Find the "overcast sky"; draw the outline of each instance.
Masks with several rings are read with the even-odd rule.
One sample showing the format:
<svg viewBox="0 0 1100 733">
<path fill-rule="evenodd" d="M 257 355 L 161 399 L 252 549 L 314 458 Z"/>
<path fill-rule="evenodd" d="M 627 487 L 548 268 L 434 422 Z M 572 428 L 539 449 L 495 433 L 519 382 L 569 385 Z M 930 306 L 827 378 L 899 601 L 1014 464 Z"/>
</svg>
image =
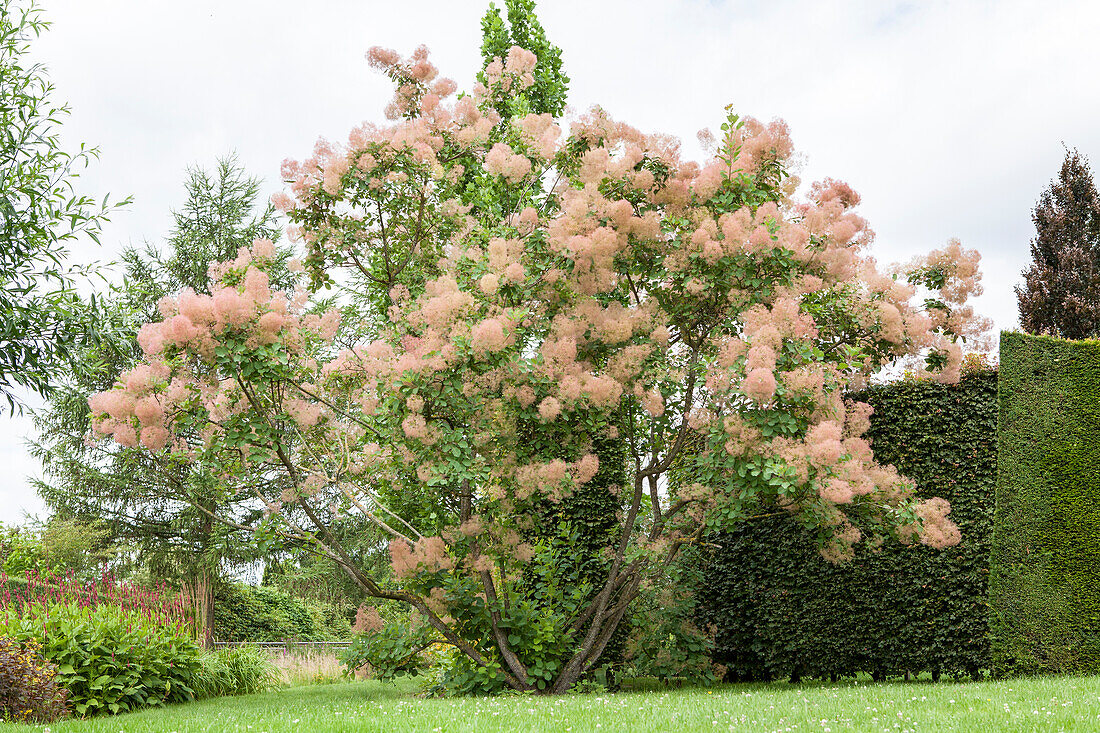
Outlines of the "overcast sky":
<svg viewBox="0 0 1100 733">
<path fill-rule="evenodd" d="M 1027 261 L 1031 206 L 1060 166 L 1063 142 L 1100 163 L 1100 46 L 1093 35 L 1100 24 L 1100 2 L 830 2 L 822 0 L 540 0 L 538 12 L 552 42 L 560 46 L 571 83 L 570 102 L 580 111 L 596 103 L 641 130 L 668 132 L 684 138 L 686 151 L 697 154 L 696 131 L 720 125 L 724 104 L 761 119 L 785 118 L 804 161 L 803 181 L 829 176 L 848 181 L 863 197 L 862 211 L 877 232 L 875 254 L 883 263 L 904 260 L 956 237 L 982 253 L 986 287 L 977 308 L 1004 330 L 1017 327 L 1014 286 Z M 342 142 L 351 128 L 365 120 L 379 121 L 390 92 L 386 81 L 369 69 L 362 55 L 374 44 L 405 52 L 425 42 L 442 72 L 468 90 L 479 65 L 480 25 L 488 0 L 313 0 L 187 0 L 40 0 L 53 27 L 34 46 L 35 57 L 48 65 L 57 97 L 73 107 L 62 136 L 70 148 L 81 141 L 99 146 L 102 157 L 81 177 L 84 191 L 135 199 L 106 229 L 102 248 L 79 247 L 78 258 L 111 260 L 126 242 L 162 241 L 171 226 L 170 210 L 182 204 L 185 169 L 235 151 L 249 172 L 266 180 L 266 195 L 279 190 L 278 167 L 283 158 L 305 158 L 319 135 Z M 22 444 L 32 429 L 29 418 L 0 418 L 0 521 L 15 522 L 42 507 L 25 479 L 39 469 Z"/>
</svg>

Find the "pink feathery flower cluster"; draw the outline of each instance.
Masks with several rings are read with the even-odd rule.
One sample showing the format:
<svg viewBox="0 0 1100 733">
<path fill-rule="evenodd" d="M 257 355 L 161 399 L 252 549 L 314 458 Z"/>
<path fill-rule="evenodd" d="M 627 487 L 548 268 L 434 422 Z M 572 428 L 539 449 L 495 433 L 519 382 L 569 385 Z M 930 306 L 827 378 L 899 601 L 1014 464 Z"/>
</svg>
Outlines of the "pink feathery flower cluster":
<svg viewBox="0 0 1100 733">
<path fill-rule="evenodd" d="M 544 496 L 555 502 L 560 501 L 571 493 L 574 488 L 592 480 L 599 471 L 599 458 L 593 454 L 585 454 L 572 463 L 557 458 L 546 463 L 532 463 L 520 466 L 514 472 L 515 483 L 514 494 L 516 499 L 522 501 L 534 495 Z"/>
<path fill-rule="evenodd" d="M 961 541 L 961 534 L 957 526 L 947 516 L 950 511 L 950 503 L 944 499 L 935 497 L 919 503 L 914 507 L 914 511 L 920 522 L 916 525 L 910 525 L 901 529 L 900 534 L 904 541 L 911 541 L 914 535 L 919 536 L 920 542 L 934 548 L 940 549 L 956 545 Z"/>
<path fill-rule="evenodd" d="M 367 59 L 371 66 L 386 73 L 396 84 L 396 90 L 394 98 L 386 109 L 386 118 L 395 119 L 420 111 L 429 112 L 438 103 L 440 98 L 454 92 L 454 82 L 445 79 L 429 86 L 438 76 L 438 70 L 428 59 L 428 50 L 426 46 L 420 45 L 408 59 L 402 59 L 398 53 L 390 49 L 375 46 L 368 50 Z"/>
<path fill-rule="evenodd" d="M 849 522 L 838 518 L 831 541 L 822 548 L 821 554 L 827 561 L 835 563 L 847 562 L 854 557 L 854 546 L 862 537 L 860 530 Z"/>
<path fill-rule="evenodd" d="M 236 259 L 213 268 L 212 273 L 220 278 L 234 272 L 243 273 L 238 284 L 217 286 L 210 295 L 198 294 L 186 288 L 175 298 L 165 298 L 159 306 L 165 320 L 144 325 L 138 333 L 139 344 L 147 357 L 156 357 L 169 348 L 194 350 L 207 358 L 212 356 L 217 343 L 228 331 L 249 329 L 249 335 L 259 343 L 272 343 L 282 336 L 290 348 L 297 348 L 299 339 L 297 323 L 290 313 L 291 305 L 286 296 L 271 290 L 268 275 L 260 266 L 274 256 L 274 248 L 270 240 L 256 239 L 251 249 L 242 248 Z"/>
<path fill-rule="evenodd" d="M 521 138 L 527 146 L 529 150 L 542 160 L 549 160 L 554 156 L 560 145 L 562 131 L 550 114 L 536 114 L 532 113 L 513 120 L 513 124 L 519 132 Z"/>
<path fill-rule="evenodd" d="M 519 75 L 533 72 L 537 64 L 537 58 L 534 53 L 518 46 L 512 46 L 509 50 L 505 63 L 504 68 L 505 73 Z"/>
<path fill-rule="evenodd" d="M 122 376 L 119 388 L 94 394 L 87 400 L 93 417 L 92 426 L 97 435 L 111 435 L 123 447 L 134 448 L 140 445 L 152 451 L 159 451 L 167 445 L 170 437 L 166 425 L 166 413 L 171 404 L 162 389 L 167 386 L 171 372 L 168 366 L 162 361 L 139 365 Z"/>
<path fill-rule="evenodd" d="M 309 428 L 315 426 L 321 419 L 323 410 L 322 405 L 305 401 L 305 400 L 297 398 L 291 398 L 285 400 L 283 404 L 284 408 L 293 421 L 299 426 L 303 428 Z"/>
<path fill-rule="evenodd" d="M 539 403 L 538 412 L 543 419 L 548 422 L 555 420 L 561 412 L 562 408 L 560 401 L 551 396 L 545 398 Z"/>
<path fill-rule="evenodd" d="M 755 368 L 747 374 L 742 385 L 742 390 L 749 398 L 758 403 L 765 403 L 774 396 L 777 384 L 773 372 L 766 368 Z"/>
<path fill-rule="evenodd" d="M 444 540 L 438 536 L 422 537 L 412 544 L 401 538 L 391 540 L 389 547 L 391 562 L 395 577 L 402 579 L 424 572 L 430 573 L 453 569 L 454 560 L 449 556 Z"/>
<path fill-rule="evenodd" d="M 222 281 L 207 296 L 185 288 L 176 298 L 164 298 L 159 305 L 163 320 L 142 326 L 137 337 L 147 361 L 124 373 L 114 387 L 89 398 L 93 428 L 99 435 L 109 435 L 126 448 L 140 445 L 156 452 L 172 444 L 173 449 L 189 450 L 182 441 L 173 443 L 171 433 L 174 417 L 197 406 L 204 410 L 209 424 L 202 434 L 207 445 L 221 430 L 221 423 L 228 417 L 250 409 L 248 401 L 234 379 L 215 378 L 206 366 L 197 370 L 208 376 L 197 380 L 195 371 L 168 366 L 181 355 L 190 355 L 207 365 L 217 362 L 217 346 L 228 341 L 240 342 L 247 350 L 277 343 L 290 355 L 301 354 L 311 339 L 332 340 L 339 325 L 340 312 L 331 310 L 322 315 L 300 316 L 304 298 L 289 299 L 286 294 L 272 290 L 266 269 L 277 254 L 272 241 L 257 238 L 250 248 L 242 248 L 234 260 L 214 266 L 210 272 Z M 282 407 L 300 427 L 310 427 L 320 420 L 323 410 L 320 405 L 289 395 Z"/>
<path fill-rule="evenodd" d="M 496 318 L 487 318 L 476 325 L 471 331 L 471 347 L 476 351 L 486 353 L 498 352 L 508 344 L 508 338 L 505 332 L 504 327 L 500 320 Z"/>
<path fill-rule="evenodd" d="M 511 147 L 504 143 L 496 143 L 490 150 L 485 159 L 485 167 L 487 171 L 504 177 L 510 182 L 515 183 L 523 180 L 532 171 L 532 163 L 526 156 L 514 153 Z"/>
<path fill-rule="evenodd" d="M 485 94 L 487 91 L 497 89 L 504 93 L 524 90 L 534 85 L 534 79 L 533 72 L 537 64 L 537 58 L 535 54 L 518 46 L 512 46 L 504 60 L 496 57 L 486 66 L 485 73 L 489 90 L 475 88 L 475 93 Z"/>
<path fill-rule="evenodd" d="M 376 633 L 384 629 L 385 623 L 376 607 L 361 604 L 357 610 L 355 620 L 352 626 L 352 630 L 357 633 Z"/>
</svg>

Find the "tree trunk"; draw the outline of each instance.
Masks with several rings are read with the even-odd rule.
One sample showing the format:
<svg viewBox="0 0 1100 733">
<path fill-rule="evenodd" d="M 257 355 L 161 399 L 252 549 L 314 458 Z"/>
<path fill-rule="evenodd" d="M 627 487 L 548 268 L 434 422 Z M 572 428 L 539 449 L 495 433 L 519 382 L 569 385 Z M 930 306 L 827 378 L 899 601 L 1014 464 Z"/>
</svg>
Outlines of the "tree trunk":
<svg viewBox="0 0 1100 733">
<path fill-rule="evenodd" d="M 210 649 L 214 649 L 214 585 L 209 570 L 203 570 L 203 581 L 204 597 L 202 607 L 203 611 L 202 620 L 202 643 L 205 648 Z"/>
<path fill-rule="evenodd" d="M 202 530 L 203 547 L 204 551 L 202 560 L 203 564 L 200 574 L 200 579 L 202 594 L 200 605 L 201 612 L 199 621 L 200 641 L 203 647 L 207 649 L 214 649 L 214 591 L 213 574 L 210 569 L 206 551 L 211 545 L 211 539 L 213 532 L 213 520 L 211 515 L 216 507 L 212 506 L 206 515 Z"/>
<path fill-rule="evenodd" d="M 199 643 L 206 649 L 214 649 L 214 602 L 213 585 L 209 569 L 201 569 L 191 584 L 191 592 L 192 606 L 195 612 L 196 631 Z"/>
</svg>

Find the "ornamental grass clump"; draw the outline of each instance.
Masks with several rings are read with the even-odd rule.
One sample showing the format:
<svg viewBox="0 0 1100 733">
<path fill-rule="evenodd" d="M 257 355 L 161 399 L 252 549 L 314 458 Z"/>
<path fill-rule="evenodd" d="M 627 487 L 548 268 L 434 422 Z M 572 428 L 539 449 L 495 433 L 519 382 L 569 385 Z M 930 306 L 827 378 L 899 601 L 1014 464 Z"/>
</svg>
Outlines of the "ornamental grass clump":
<svg viewBox="0 0 1100 733">
<path fill-rule="evenodd" d="M 254 530 L 260 542 L 290 539 L 334 560 L 367 596 L 411 606 L 410 622 L 364 631 L 363 655 L 382 677 L 419 666 L 419 652 L 441 642 L 452 650 L 442 685 L 453 691 L 531 690 L 565 693 L 597 667 L 635 600 L 702 536 L 772 512 L 786 514 L 812 529 L 827 560 L 844 562 L 859 542 L 899 541 L 945 548 L 961 538 L 944 500 L 916 500 L 912 483 L 876 460 L 866 439 L 869 406 L 844 398 L 877 370 L 903 359 L 919 360 L 941 381 L 957 380 L 964 341 L 985 329 L 965 301 L 979 290 L 978 254 L 954 243 L 906 265 L 883 270 L 869 253 L 873 236 L 850 186 L 827 179 L 800 193 L 787 168 L 793 149 L 786 125 L 728 113 L 703 162 L 683 160 L 676 139 L 641 132 L 597 108 L 567 121 L 533 110 L 528 92 L 540 77 L 539 55 L 517 46 L 489 63 L 470 93 L 458 96 L 420 48 L 409 57 L 374 48 L 368 59 L 398 87 L 383 124 L 364 123 L 341 145 L 320 141 L 310 159 L 283 164 L 290 191 L 277 197 L 306 251 L 300 288 L 285 292 L 272 286 L 273 243 L 260 239 L 211 271 L 215 285 L 208 294 L 184 290 L 160 303 L 160 318 L 140 329 L 144 361 L 89 401 L 96 435 L 146 449 L 166 464 L 216 465 L 226 488 L 254 491 L 263 517 L 220 516 L 228 525 Z M 580 564 L 573 549 L 590 532 L 575 509 L 596 485 L 613 518 L 599 553 Z M 370 571 L 341 537 L 365 523 L 389 542 L 389 577 Z M 598 444 L 618 448 L 615 483 L 594 484 L 601 461 Z M 340 297 L 311 306 L 309 288 L 336 287 Z"/>
<path fill-rule="evenodd" d="M 202 653 L 199 659 L 199 666 L 192 680 L 193 693 L 196 698 L 203 698 L 257 693 L 273 689 L 282 684 L 282 673 L 264 650 L 255 646 L 241 645 Z"/>
<path fill-rule="evenodd" d="M 272 661 L 279 673 L 281 681 L 290 686 L 296 686 L 320 684 L 329 684 L 339 682 L 350 676 L 365 676 L 365 671 L 355 675 L 355 669 L 347 674 L 338 652 L 328 649 L 290 647 L 274 654 Z"/>
</svg>

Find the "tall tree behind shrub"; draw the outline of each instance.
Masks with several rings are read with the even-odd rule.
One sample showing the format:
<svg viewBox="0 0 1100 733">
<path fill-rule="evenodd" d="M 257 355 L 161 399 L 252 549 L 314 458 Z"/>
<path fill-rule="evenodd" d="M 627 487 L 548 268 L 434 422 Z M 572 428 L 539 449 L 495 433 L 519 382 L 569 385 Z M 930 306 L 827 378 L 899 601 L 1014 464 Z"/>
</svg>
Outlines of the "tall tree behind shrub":
<svg viewBox="0 0 1100 733">
<path fill-rule="evenodd" d="M 200 168 L 190 168 L 184 186 L 187 197 L 179 210 L 173 212 L 174 229 L 162 248 L 146 242 L 142 248 L 128 247 L 122 251 L 125 282 L 98 301 L 96 318 L 101 339 L 79 351 L 80 363 L 51 397 L 48 408 L 35 415 L 39 438 L 31 444 L 31 453 L 43 463 L 43 479 L 32 481 L 45 503 L 60 516 L 87 522 L 106 521 L 113 541 L 137 549 L 139 564 L 156 578 L 183 583 L 191 589 L 201 620 L 201 636 L 212 642 L 213 620 L 210 609 L 215 585 L 225 563 L 249 561 L 255 556 L 236 532 L 213 519 L 212 511 L 232 507 L 237 519 L 250 517 L 251 491 L 229 493 L 210 468 L 184 460 L 160 467 L 135 446 L 118 446 L 108 451 L 85 441 L 89 428 L 88 396 L 111 385 L 140 359 L 139 328 L 144 322 L 162 320 L 156 304 L 166 295 L 187 288 L 200 291 L 210 288 L 209 266 L 236 255 L 238 249 L 259 237 L 277 239 L 280 231 L 272 205 L 260 203 L 260 180 L 248 176 L 233 155 L 219 160 L 213 174 Z M 279 248 L 275 278 L 285 277 L 289 249 Z"/>
<path fill-rule="evenodd" d="M 1076 339 L 1094 337 L 1100 333 L 1100 201 L 1087 160 L 1077 150 L 1068 151 L 1058 177 L 1042 194 L 1032 214 L 1037 233 L 1031 244 L 1032 264 L 1024 273 L 1025 284 L 1016 288 L 1021 325 L 1027 332 Z"/>
<path fill-rule="evenodd" d="M 700 593 L 702 622 L 716 626 L 715 660 L 727 666 L 730 680 L 770 679 L 787 676 L 839 677 L 863 671 L 878 677 L 920 671 L 975 674 L 989 665 L 986 591 L 996 458 L 996 373 L 987 370 L 966 376 L 958 386 L 911 380 L 871 388 L 855 396 L 875 407 L 869 432 L 876 456 L 916 482 L 919 496 L 948 498 L 963 538 L 960 545 L 943 551 L 893 545 L 859 548 L 851 564 L 838 566 L 823 561 L 813 535 L 787 516 L 769 516 L 711 540 L 715 545 Z"/>
<path fill-rule="evenodd" d="M 992 550 L 990 592 L 993 667 L 998 674 L 1068 673 L 1073 674 L 1100 674 L 1100 341 L 1075 342 L 1015 333 L 1001 334 L 1001 376 L 999 410 L 997 506 Z"/>
</svg>

